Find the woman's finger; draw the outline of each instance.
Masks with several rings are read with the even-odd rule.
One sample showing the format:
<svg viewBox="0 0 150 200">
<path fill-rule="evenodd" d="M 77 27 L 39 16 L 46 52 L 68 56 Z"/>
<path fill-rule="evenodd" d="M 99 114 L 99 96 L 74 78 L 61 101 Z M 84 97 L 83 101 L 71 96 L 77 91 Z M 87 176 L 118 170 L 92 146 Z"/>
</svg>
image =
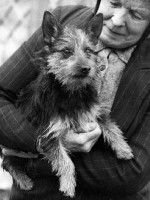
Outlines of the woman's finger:
<svg viewBox="0 0 150 200">
<path fill-rule="evenodd" d="M 79 142 L 80 140 L 82 145 L 82 141 L 84 143 L 85 141 L 85 143 L 89 141 L 93 140 L 101 135 L 101 130 L 98 124 L 96 122 L 95 125 L 94 129 L 90 129 L 92 130 L 85 133 L 84 131 L 84 133 L 80 133 L 78 138 Z"/>
<path fill-rule="evenodd" d="M 97 124 L 98 123 L 92 122 L 91 123 L 87 123 L 86 126 L 87 127 L 82 128 L 80 127 L 77 131 L 77 133 L 84 133 L 92 131 L 96 128 Z"/>
<path fill-rule="evenodd" d="M 27 153 L 20 151 L 13 150 L 5 148 L 2 148 L 2 154 L 5 156 L 14 156 L 24 158 L 37 158 L 38 156 L 39 155 L 35 154 L 29 152 Z"/>
</svg>

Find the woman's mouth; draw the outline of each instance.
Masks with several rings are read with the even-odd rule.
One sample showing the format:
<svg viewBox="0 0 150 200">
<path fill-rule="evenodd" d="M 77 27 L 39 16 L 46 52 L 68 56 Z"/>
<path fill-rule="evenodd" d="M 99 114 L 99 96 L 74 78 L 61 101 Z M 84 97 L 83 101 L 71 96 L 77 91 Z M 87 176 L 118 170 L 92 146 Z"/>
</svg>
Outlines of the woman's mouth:
<svg viewBox="0 0 150 200">
<path fill-rule="evenodd" d="M 107 28 L 110 33 L 110 34 L 123 36 L 124 34 L 120 32 L 107 27 Z"/>
</svg>

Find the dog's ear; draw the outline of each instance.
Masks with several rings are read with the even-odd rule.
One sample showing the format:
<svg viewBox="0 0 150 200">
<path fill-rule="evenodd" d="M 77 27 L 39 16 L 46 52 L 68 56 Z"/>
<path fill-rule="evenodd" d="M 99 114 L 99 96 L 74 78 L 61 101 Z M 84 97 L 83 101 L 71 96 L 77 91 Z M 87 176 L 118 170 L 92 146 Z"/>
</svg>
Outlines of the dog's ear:
<svg viewBox="0 0 150 200">
<path fill-rule="evenodd" d="M 62 30 L 62 26 L 60 24 L 50 12 L 46 11 L 45 10 L 43 20 L 42 27 L 44 42 L 49 45 L 52 44 L 55 39 L 61 34 Z"/>
<path fill-rule="evenodd" d="M 103 16 L 100 12 L 99 14 L 95 15 L 86 26 L 85 29 L 86 32 L 90 37 L 94 44 L 98 44 L 97 43 L 99 39 L 99 37 L 101 33 L 103 26 Z"/>
</svg>

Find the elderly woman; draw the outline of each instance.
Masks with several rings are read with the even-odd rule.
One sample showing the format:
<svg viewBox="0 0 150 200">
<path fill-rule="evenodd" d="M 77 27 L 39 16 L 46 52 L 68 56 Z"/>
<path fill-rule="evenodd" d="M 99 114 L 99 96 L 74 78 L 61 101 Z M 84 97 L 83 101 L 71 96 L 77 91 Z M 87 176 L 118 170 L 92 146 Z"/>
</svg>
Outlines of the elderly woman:
<svg viewBox="0 0 150 200">
<path fill-rule="evenodd" d="M 97 13 L 103 13 L 103 28 L 100 37 L 100 56 L 104 57 L 103 69 L 102 73 L 104 77 L 105 81 L 104 87 L 102 93 L 102 98 L 108 101 L 112 104 L 111 118 L 115 120 L 120 127 L 133 151 L 134 157 L 132 160 L 120 160 L 116 158 L 115 154 L 103 141 L 101 134 L 101 130 L 98 124 L 86 124 L 89 128 L 89 132 L 70 135 L 70 146 L 68 147 L 72 153 L 72 159 L 75 165 L 77 174 L 77 179 L 76 196 L 72 199 L 81 200 L 90 199 L 97 200 L 149 200 L 150 198 L 150 100 L 150 41 L 149 37 L 150 21 L 150 0 L 102 0 L 101 2 L 98 0 L 95 9 L 82 6 L 71 6 L 59 7 L 54 10 L 53 14 L 62 25 L 71 24 L 77 26 L 87 22 Z M 30 61 L 34 52 L 40 49 L 43 45 L 41 29 L 38 29 L 14 54 L 11 58 L 2 65 L 0 69 L 0 87 L 1 91 L 0 108 L 0 140 L 2 145 L 8 148 L 3 148 L 3 155 L 8 155 L 33 158 L 33 165 L 27 170 L 27 174 L 33 179 L 35 184 L 33 190 L 29 191 L 22 191 L 13 183 L 10 200 L 43 200 L 70 199 L 66 197 L 58 190 L 58 179 L 53 175 L 47 162 L 33 154 L 38 154 L 37 149 L 40 149 L 37 141 L 36 130 L 28 121 L 24 119 L 19 110 L 14 107 L 15 94 L 32 81 L 36 77 L 37 71 Z M 12 149 L 27 152 L 33 152 L 31 154 L 19 153 L 8 149 Z M 107 87 L 111 92 L 107 93 Z M 111 84 L 107 84 L 111 79 Z"/>
</svg>

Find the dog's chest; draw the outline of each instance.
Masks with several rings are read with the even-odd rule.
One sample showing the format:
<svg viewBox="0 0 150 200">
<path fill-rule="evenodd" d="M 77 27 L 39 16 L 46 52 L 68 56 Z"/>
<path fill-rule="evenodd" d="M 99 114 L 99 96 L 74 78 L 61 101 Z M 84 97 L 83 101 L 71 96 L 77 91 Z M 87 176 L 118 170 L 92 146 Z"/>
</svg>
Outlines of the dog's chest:
<svg viewBox="0 0 150 200">
<path fill-rule="evenodd" d="M 90 110 L 86 111 L 82 110 L 82 112 L 75 112 L 71 115 L 66 113 L 67 114 L 55 115 L 55 117 L 51 120 L 50 120 L 46 135 L 47 136 L 52 138 L 59 137 L 63 137 L 71 132 L 78 132 L 79 128 L 81 130 L 88 131 L 87 128 L 87 123 L 90 122 L 95 122 L 97 118 L 99 113 L 97 105 L 93 105 Z"/>
<path fill-rule="evenodd" d="M 79 107 L 77 108 L 70 106 L 72 107 L 68 107 L 67 106 L 68 110 L 61 105 L 58 110 L 58 114 L 52 119 L 50 120 L 49 127 L 50 132 L 64 133 L 64 134 L 71 130 L 74 131 L 79 130 L 77 129 L 81 128 L 84 130 L 86 130 L 87 124 L 89 122 L 94 122 L 96 121 L 99 114 L 99 108 L 98 104 L 94 103 L 87 109 L 83 106 L 75 105 Z"/>
<path fill-rule="evenodd" d="M 88 122 L 92 122 L 95 121 L 99 114 L 99 109 L 98 98 L 95 92 L 89 90 L 85 91 L 81 91 L 84 93 L 81 93 L 75 92 L 71 94 L 67 92 L 67 93 L 62 92 L 64 91 L 59 90 L 59 95 L 57 95 L 54 99 L 54 95 L 53 97 L 53 101 L 55 102 L 51 102 L 53 113 L 51 113 L 51 117 L 49 123 L 49 131 L 48 135 L 52 133 L 53 132 L 57 133 L 56 132 L 60 134 L 64 132 L 64 134 L 69 131 L 72 130 L 74 131 L 80 128 L 84 129 L 85 130 Z M 56 93 L 54 91 L 53 95 Z"/>
</svg>

